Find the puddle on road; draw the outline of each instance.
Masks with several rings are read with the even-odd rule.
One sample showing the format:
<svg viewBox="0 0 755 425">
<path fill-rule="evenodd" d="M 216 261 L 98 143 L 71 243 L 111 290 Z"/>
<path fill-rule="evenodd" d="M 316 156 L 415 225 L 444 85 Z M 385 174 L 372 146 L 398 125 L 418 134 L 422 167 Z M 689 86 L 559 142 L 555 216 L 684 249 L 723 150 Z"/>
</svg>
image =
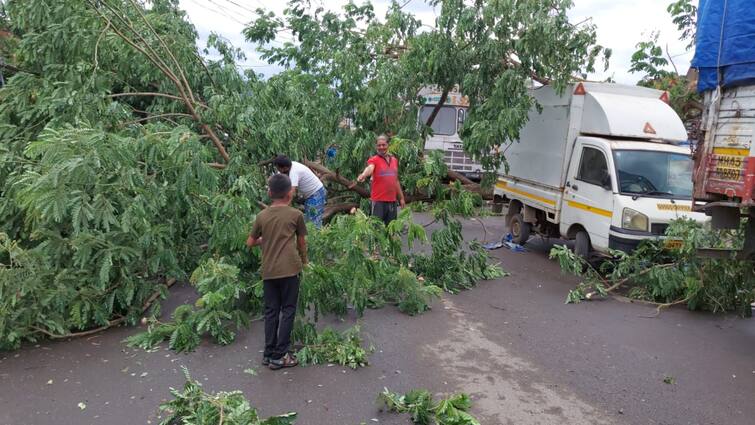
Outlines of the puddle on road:
<svg viewBox="0 0 755 425">
<path fill-rule="evenodd" d="M 448 298 L 443 298 L 442 303 L 452 318 L 448 323 L 454 324 L 449 337 L 433 345 L 425 346 L 426 353 L 439 360 L 433 363 L 439 365 L 447 376 L 461 384 L 461 390 L 473 396 L 475 411 L 481 413 L 481 424 L 543 425 L 548 424 L 615 424 L 614 420 L 573 395 L 554 388 L 553 384 L 543 381 L 534 365 L 523 359 L 512 355 L 506 348 L 486 338 L 480 329 L 483 325 L 468 319 L 467 315 L 456 308 Z"/>
</svg>

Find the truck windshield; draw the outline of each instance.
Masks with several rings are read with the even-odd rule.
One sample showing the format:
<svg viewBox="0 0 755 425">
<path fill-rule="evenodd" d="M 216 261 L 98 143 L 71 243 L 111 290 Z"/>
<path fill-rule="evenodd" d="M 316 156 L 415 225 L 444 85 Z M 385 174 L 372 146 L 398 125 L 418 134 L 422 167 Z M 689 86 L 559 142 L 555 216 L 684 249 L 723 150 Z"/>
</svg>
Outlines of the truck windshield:
<svg viewBox="0 0 755 425">
<path fill-rule="evenodd" d="M 689 155 L 655 151 L 627 150 L 615 150 L 613 154 L 617 172 L 619 188 L 622 194 L 656 197 L 692 199 L 692 160 Z"/>
<path fill-rule="evenodd" d="M 431 127 L 435 135 L 452 135 L 456 134 L 456 123 L 457 119 L 456 114 L 456 106 L 442 106 Z M 419 116 L 420 123 L 424 125 L 434 109 L 435 105 L 426 105 L 421 108 Z"/>
</svg>

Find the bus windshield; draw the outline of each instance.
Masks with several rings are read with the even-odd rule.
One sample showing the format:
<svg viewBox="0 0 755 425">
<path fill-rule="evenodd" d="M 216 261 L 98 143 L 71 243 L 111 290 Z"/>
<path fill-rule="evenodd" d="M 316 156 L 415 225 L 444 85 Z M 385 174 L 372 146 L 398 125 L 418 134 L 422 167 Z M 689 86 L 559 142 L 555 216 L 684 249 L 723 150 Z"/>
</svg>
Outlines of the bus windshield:
<svg viewBox="0 0 755 425">
<path fill-rule="evenodd" d="M 666 198 L 691 199 L 693 190 L 692 175 L 693 164 L 690 155 L 668 152 L 636 150 L 615 150 L 613 154 L 618 178 L 619 189 L 622 194 Z"/>
<path fill-rule="evenodd" d="M 452 106 L 442 106 L 433 122 L 431 127 L 435 135 L 452 135 L 456 134 L 456 107 Z M 421 108 L 419 116 L 420 124 L 424 125 L 435 107 L 435 105 L 426 105 Z"/>
</svg>

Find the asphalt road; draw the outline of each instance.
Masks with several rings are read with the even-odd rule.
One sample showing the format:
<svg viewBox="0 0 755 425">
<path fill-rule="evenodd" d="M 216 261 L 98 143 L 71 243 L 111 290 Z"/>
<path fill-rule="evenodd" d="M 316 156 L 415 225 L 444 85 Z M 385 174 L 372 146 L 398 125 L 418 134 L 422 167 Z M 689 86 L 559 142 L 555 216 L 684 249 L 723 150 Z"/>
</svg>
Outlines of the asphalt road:
<svg viewBox="0 0 755 425">
<path fill-rule="evenodd" d="M 354 371 L 336 366 L 318 366 L 273 372 L 259 366 L 263 330 L 259 321 L 241 333 L 234 344 L 222 348 L 205 341 L 196 352 L 180 355 L 164 350 L 149 352 L 127 348 L 121 341 L 138 329 L 121 327 L 89 338 L 33 345 L 16 352 L 0 353 L 0 424 L 155 424 L 160 421 L 158 405 L 170 397 L 169 388 L 183 385 L 182 365 L 210 391 L 241 390 L 264 416 L 292 411 L 298 412 L 300 425 L 408 424 L 408 418 L 379 411 L 374 399 L 385 386 L 397 392 L 422 387 L 439 394 L 464 391 L 473 395 L 473 413 L 485 424 L 755 424 L 755 320 L 690 312 L 682 308 L 665 311 L 657 318 L 646 318 L 654 308 L 610 299 L 565 306 L 565 295 L 578 281 L 561 273 L 556 263 L 547 259 L 548 244 L 532 240 L 526 253 L 514 253 L 503 248 L 490 253 L 512 276 L 486 283 L 457 295 L 445 295 L 429 312 L 417 317 L 406 316 L 391 307 L 370 311 L 361 319 L 363 331 L 375 350 L 369 367 Z M 465 221 L 465 237 L 492 240 L 504 233 L 498 217 L 484 218 L 484 227 L 477 221 Z M 174 290 L 164 310 L 193 298 L 192 289 L 184 286 Z M 347 327 L 357 320 L 352 317 L 334 324 Z M 257 369 L 256 377 L 243 372 L 250 367 Z"/>
</svg>

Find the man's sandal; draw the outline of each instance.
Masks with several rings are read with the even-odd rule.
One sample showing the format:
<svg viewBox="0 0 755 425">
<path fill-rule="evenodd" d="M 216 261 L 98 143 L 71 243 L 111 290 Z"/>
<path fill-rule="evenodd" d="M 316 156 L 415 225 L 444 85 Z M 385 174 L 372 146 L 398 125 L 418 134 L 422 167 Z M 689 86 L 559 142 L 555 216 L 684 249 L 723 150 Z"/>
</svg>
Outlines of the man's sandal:
<svg viewBox="0 0 755 425">
<path fill-rule="evenodd" d="M 269 368 L 273 370 L 277 370 L 283 368 L 294 367 L 298 365 L 298 361 L 289 353 L 287 353 L 279 359 L 270 359 Z"/>
</svg>

